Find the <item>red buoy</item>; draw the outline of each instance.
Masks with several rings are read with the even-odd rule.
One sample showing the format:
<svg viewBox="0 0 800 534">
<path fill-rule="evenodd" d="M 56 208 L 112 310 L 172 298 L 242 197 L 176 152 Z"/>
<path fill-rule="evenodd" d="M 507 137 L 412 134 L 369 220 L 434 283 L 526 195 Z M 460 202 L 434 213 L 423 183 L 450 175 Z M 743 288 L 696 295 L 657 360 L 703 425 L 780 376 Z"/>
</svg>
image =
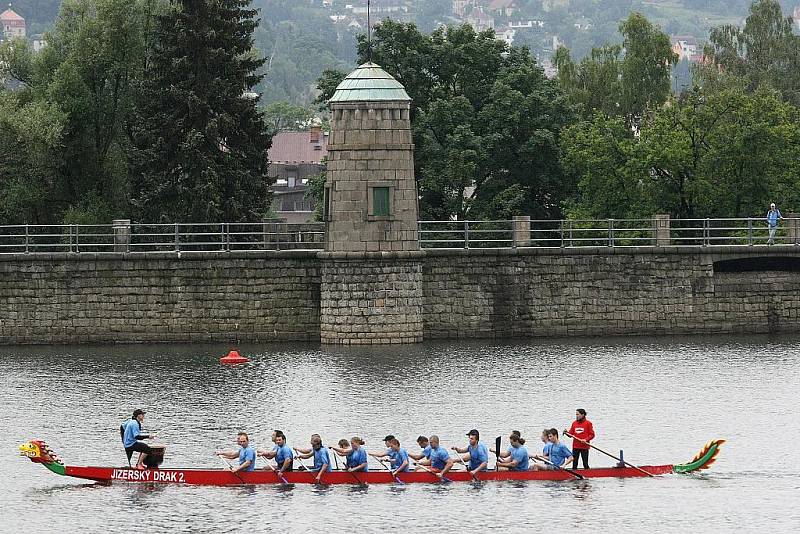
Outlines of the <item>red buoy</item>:
<svg viewBox="0 0 800 534">
<path fill-rule="evenodd" d="M 237 350 L 232 350 L 225 356 L 220 358 L 220 363 L 225 364 L 240 364 L 245 363 L 249 361 L 249 359 L 240 355 Z"/>
</svg>

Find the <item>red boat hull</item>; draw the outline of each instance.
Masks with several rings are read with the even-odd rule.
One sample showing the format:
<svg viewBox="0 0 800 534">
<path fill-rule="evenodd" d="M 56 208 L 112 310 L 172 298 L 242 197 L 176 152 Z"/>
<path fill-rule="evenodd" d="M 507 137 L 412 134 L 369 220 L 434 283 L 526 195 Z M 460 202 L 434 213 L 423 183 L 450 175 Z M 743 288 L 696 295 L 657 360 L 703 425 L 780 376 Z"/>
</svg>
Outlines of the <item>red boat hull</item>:
<svg viewBox="0 0 800 534">
<path fill-rule="evenodd" d="M 115 482 L 224 486 L 275 484 L 283 483 L 272 470 L 260 470 L 235 474 L 223 469 L 153 469 L 139 470 L 126 468 L 66 466 L 64 475 L 106 483 Z M 563 470 L 556 471 L 487 471 L 479 474 L 478 479 L 482 481 L 517 480 L 542 480 L 555 481 L 576 480 L 575 476 Z M 332 471 L 322 475 L 322 484 L 369 484 L 396 483 L 394 479 L 387 471 L 375 471 L 364 473 L 352 473 L 340 471 Z M 647 477 L 644 473 L 632 468 L 595 468 L 577 470 L 584 478 L 620 478 Z M 430 473 L 422 471 L 401 473 L 398 477 L 403 483 L 437 483 L 441 479 Z M 299 471 L 285 473 L 284 477 L 289 484 L 315 484 L 316 473 Z M 673 465 L 660 465 L 658 466 L 640 466 L 645 471 L 653 475 L 669 474 L 673 472 Z M 470 475 L 466 471 L 449 472 L 447 478 L 452 481 L 471 481 Z"/>
</svg>

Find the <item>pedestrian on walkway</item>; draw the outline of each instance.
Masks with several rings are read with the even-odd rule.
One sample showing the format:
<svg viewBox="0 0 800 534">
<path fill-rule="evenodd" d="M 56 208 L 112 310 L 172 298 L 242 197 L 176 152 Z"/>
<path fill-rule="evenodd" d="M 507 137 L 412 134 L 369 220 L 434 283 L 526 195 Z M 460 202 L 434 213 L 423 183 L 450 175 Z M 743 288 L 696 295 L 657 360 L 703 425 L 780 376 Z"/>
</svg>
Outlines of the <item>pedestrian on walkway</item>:
<svg viewBox="0 0 800 534">
<path fill-rule="evenodd" d="M 780 210 L 777 209 L 775 203 L 771 203 L 770 208 L 767 214 L 767 218 L 769 233 L 768 245 L 774 245 L 774 239 L 777 228 L 778 222 L 782 217 Z"/>
</svg>

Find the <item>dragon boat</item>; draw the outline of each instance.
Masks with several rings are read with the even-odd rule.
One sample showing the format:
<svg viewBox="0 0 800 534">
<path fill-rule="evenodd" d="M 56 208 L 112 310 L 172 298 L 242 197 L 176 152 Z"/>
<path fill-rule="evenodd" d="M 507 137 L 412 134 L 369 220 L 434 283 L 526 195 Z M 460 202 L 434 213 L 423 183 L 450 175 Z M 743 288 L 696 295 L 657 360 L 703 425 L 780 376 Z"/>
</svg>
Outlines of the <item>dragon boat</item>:
<svg viewBox="0 0 800 534">
<path fill-rule="evenodd" d="M 20 454 L 60 475 L 104 483 L 112 482 L 226 486 L 273 484 L 316 484 L 316 473 L 305 471 L 284 472 L 282 480 L 272 469 L 259 469 L 249 472 L 234 473 L 227 469 L 161 468 L 134 469 L 129 467 L 68 466 L 41 440 L 32 440 L 20 446 Z M 721 446 L 726 440 L 719 439 L 708 442 L 689 463 L 677 464 L 579 469 L 573 472 L 584 478 L 630 478 L 690 473 L 709 468 L 715 461 Z M 401 472 L 396 478 L 388 471 L 353 472 L 334 470 L 323 474 L 321 484 L 345 484 L 440 483 L 440 479 L 429 471 Z M 572 471 L 559 469 L 550 471 L 485 471 L 478 474 L 477 479 L 481 481 L 524 480 L 566 481 L 577 479 Z M 474 480 L 467 471 L 452 471 L 446 475 L 450 482 Z"/>
</svg>

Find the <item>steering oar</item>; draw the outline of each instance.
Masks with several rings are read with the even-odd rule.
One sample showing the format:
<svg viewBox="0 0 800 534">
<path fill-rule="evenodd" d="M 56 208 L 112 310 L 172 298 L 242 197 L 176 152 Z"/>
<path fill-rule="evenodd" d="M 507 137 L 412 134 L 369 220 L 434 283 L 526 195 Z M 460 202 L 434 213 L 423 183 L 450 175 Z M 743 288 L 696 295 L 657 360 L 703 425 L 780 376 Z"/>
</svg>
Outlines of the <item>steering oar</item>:
<svg viewBox="0 0 800 534">
<path fill-rule="evenodd" d="M 627 466 L 637 470 L 641 472 L 650 477 L 654 477 L 654 475 L 644 470 L 639 467 L 629 463 L 617 457 L 612 454 L 605 451 L 580 438 L 575 437 L 565 430 L 563 434 L 596 450 L 610 457 Z"/>
</svg>

